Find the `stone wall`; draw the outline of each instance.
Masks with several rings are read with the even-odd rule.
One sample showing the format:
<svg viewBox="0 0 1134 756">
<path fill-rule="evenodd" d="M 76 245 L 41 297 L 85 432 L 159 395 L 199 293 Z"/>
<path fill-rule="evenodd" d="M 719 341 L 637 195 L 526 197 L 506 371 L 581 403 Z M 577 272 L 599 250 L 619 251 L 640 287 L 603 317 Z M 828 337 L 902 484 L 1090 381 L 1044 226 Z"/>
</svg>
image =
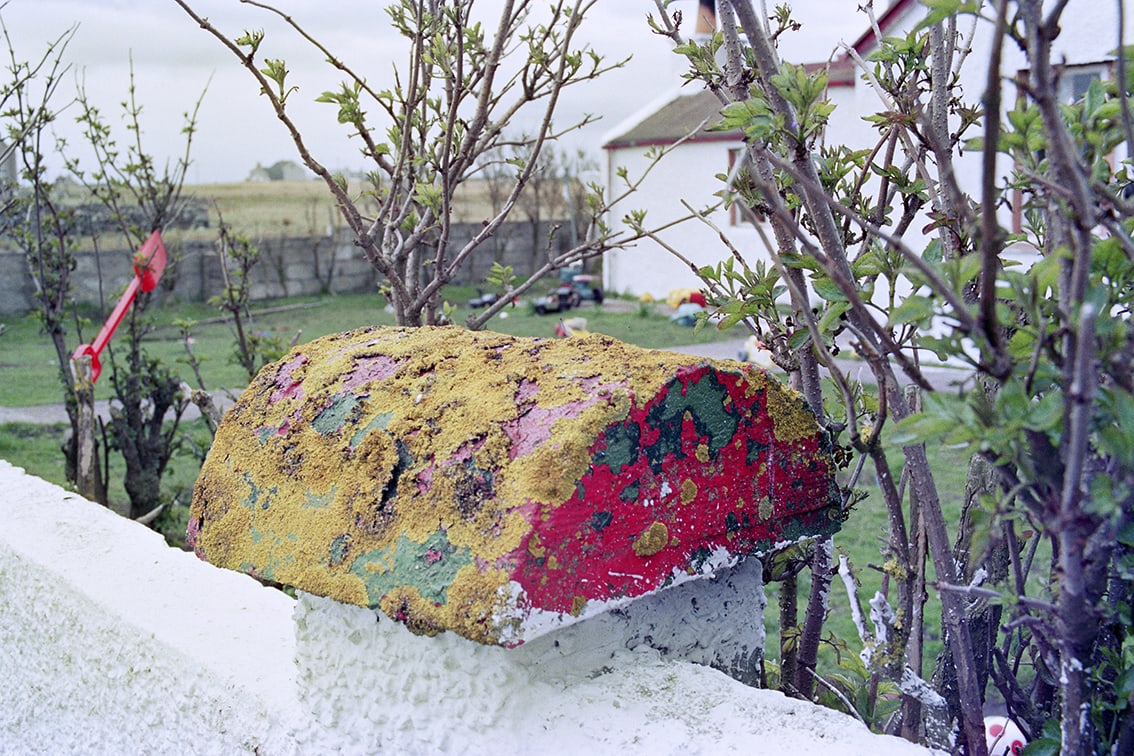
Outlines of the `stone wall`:
<svg viewBox="0 0 1134 756">
<path fill-rule="evenodd" d="M 257 300 L 325 293 L 349 293 L 375 290 L 379 276 L 344 229 L 330 236 L 276 237 L 265 236 L 253 240 L 262 253 L 262 260 L 253 271 L 252 299 Z M 166 241 L 171 257 L 158 291 L 160 296 L 178 301 L 204 301 L 222 291 L 223 275 L 214 241 L 181 241 L 172 233 Z M 533 234 L 528 223 L 511 223 L 477 249 L 452 283 L 475 285 L 484 280 L 494 261 L 512 266 L 518 275 L 526 275 L 542 262 L 543 252 L 533 253 Z M 103 249 L 98 257 L 92 250 L 80 251 L 72 278 L 77 301 L 96 305 L 101 300 L 111 303 L 133 275 L 128 251 Z M 22 253 L 0 247 L 0 315 L 22 314 L 34 307 L 34 292 Z M 478 223 L 460 223 L 454 227 L 453 248 L 457 249 L 482 228 Z M 540 245 L 546 245 L 546 224 L 537 235 Z M 568 243 L 565 233 L 557 237 L 561 247 Z M 104 294 L 99 295 L 100 267 Z"/>
<path fill-rule="evenodd" d="M 608 625 L 581 623 L 517 649 L 483 646 L 446 632 L 434 638 L 417 636 L 366 609 L 301 594 L 298 601 L 236 573 L 218 569 L 167 546 L 154 532 L 0 461 L 0 671 L 0 754 L 187 754 L 434 753 L 493 754 L 518 752 L 618 754 L 831 753 L 891 756 L 928 753 L 896 738 L 872 735 L 860 722 L 837 712 L 743 685 L 707 666 L 664 658 L 649 648 L 611 648 Z"/>
</svg>

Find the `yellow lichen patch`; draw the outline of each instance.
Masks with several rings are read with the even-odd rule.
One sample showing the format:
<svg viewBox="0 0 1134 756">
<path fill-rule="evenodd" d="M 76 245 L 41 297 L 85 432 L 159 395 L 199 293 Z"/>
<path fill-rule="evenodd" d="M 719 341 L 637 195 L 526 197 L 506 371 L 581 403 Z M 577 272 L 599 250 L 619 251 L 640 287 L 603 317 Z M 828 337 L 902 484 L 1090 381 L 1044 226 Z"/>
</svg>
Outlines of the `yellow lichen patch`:
<svg viewBox="0 0 1134 756">
<path fill-rule="evenodd" d="M 687 479 L 682 483 L 681 492 L 681 503 L 686 505 L 692 502 L 696 497 L 698 490 L 696 483 L 692 479 Z"/>
<path fill-rule="evenodd" d="M 817 429 L 815 417 L 807 408 L 801 395 L 788 387 L 769 383 L 766 392 L 766 411 L 772 420 L 775 438 L 783 443 L 790 444 L 802 439 L 814 437 Z"/>
<path fill-rule="evenodd" d="M 573 597 L 570 613 L 572 616 L 577 617 L 582 613 L 587 603 L 586 599 L 583 596 L 577 595 Z"/>
<path fill-rule="evenodd" d="M 222 512 L 218 512 L 215 526 L 201 531 L 197 541 L 197 548 L 207 554 L 213 564 L 231 569 L 239 569 L 244 562 L 245 547 L 252 520 L 252 511 L 237 503 L 245 493 L 230 481 L 215 481 L 213 487 L 213 494 L 220 497 L 227 502 L 233 502 Z"/>
<path fill-rule="evenodd" d="M 529 541 L 527 549 L 528 553 L 537 558 L 542 558 L 546 556 L 546 550 L 541 543 L 538 534 L 533 534 L 532 538 Z"/>
<path fill-rule="evenodd" d="M 382 597 L 379 603 L 380 609 L 388 616 L 404 623 L 411 632 L 419 635 L 434 636 L 446 629 L 439 621 L 439 616 L 432 603 L 424 600 L 416 588 L 411 586 L 400 586 L 392 589 Z"/>
<path fill-rule="evenodd" d="M 704 443 L 701 443 L 697 445 L 695 452 L 696 458 L 703 464 L 707 464 L 710 459 L 710 451 L 708 445 Z"/>
<path fill-rule="evenodd" d="M 394 441 L 387 433 L 380 431 L 370 431 L 363 437 L 354 452 L 358 462 L 358 473 L 371 482 L 370 490 L 381 492 L 390 480 L 392 472 L 398 463 L 398 454 Z"/>
<path fill-rule="evenodd" d="M 669 538 L 668 527 L 663 523 L 655 520 L 645 532 L 636 539 L 632 546 L 634 553 L 641 557 L 647 557 L 658 553 L 667 545 Z"/>
<path fill-rule="evenodd" d="M 774 514 L 774 507 L 768 496 L 763 496 L 758 503 L 758 514 L 761 519 L 765 521 L 771 520 Z"/>
<path fill-rule="evenodd" d="M 341 602 L 364 607 L 369 607 L 368 595 L 364 584 L 356 576 L 349 574 L 337 574 L 330 571 L 323 565 L 312 565 L 299 572 L 299 578 L 308 593 L 329 597 Z"/>
<path fill-rule="evenodd" d="M 589 467 L 589 459 L 572 458 L 570 449 L 563 448 L 563 441 L 553 437 L 529 454 L 513 461 L 510 467 L 510 472 L 517 487 L 526 492 L 532 501 L 547 503 L 556 505 L 565 501 L 573 494 L 578 477 Z"/>
<path fill-rule="evenodd" d="M 508 585 L 509 575 L 502 570 L 486 568 L 480 569 L 474 565 L 468 565 L 459 570 L 449 588 L 446 603 L 442 609 L 446 628 L 457 632 L 464 637 L 483 643 L 497 643 L 499 634 L 498 617 L 504 609 L 506 592 L 504 588 Z"/>
<path fill-rule="evenodd" d="M 482 513 L 479 519 L 471 523 L 458 523 L 450 528 L 450 540 L 455 545 L 466 547 L 480 558 L 490 562 L 518 550 L 521 546 L 525 537 L 531 532 L 532 525 L 520 511 L 506 511 L 497 506 Z"/>
</svg>

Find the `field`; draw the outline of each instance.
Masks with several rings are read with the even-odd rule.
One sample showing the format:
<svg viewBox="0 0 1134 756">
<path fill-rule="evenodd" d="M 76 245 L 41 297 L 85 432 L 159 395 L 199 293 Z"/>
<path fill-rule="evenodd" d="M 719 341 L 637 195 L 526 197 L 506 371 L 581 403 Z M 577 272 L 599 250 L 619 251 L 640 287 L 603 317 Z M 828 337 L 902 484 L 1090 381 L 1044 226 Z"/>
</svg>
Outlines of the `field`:
<svg viewBox="0 0 1134 756">
<path fill-rule="evenodd" d="M 323 233 L 329 227 L 340 227 L 344 223 L 331 193 L 321 179 L 314 178 L 307 180 L 275 181 L 251 181 L 185 186 L 183 195 L 189 202 L 207 212 L 209 227 L 175 228 L 167 230 L 168 237 L 208 241 L 216 239 L 216 229 L 222 219 L 229 226 L 253 237 Z M 465 183 L 458 191 L 455 199 L 454 220 L 479 222 L 493 213 L 484 181 L 474 179 Z M 374 212 L 367 194 L 369 185 L 356 177 L 347 181 L 347 192 L 362 212 Z M 65 203 L 73 205 L 86 204 L 94 202 L 88 191 L 79 185 L 70 185 L 62 190 Z M 551 214 L 563 211 L 558 205 L 545 210 Z M 187 213 L 182 220 L 187 220 L 196 213 Z"/>
</svg>

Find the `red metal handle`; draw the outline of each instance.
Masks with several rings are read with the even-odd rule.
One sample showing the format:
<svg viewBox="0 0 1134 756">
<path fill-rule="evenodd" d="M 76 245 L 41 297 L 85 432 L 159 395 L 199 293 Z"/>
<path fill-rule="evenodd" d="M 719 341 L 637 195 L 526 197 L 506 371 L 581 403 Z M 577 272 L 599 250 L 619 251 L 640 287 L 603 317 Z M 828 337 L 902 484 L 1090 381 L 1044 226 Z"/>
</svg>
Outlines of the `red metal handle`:
<svg viewBox="0 0 1134 756">
<path fill-rule="evenodd" d="M 141 280 L 141 289 L 145 292 L 151 291 L 155 288 L 163 273 L 167 260 L 167 254 L 159 231 L 154 231 L 135 255 L 134 260 L 135 275 Z"/>
<path fill-rule="evenodd" d="M 156 286 L 164 270 L 167 258 L 166 251 L 159 231 L 154 231 L 135 255 L 134 262 L 135 276 L 129 284 L 97 336 L 91 344 L 80 344 L 72 355 L 73 361 L 84 355 L 91 357 L 92 373 L 92 383 L 96 382 L 101 372 L 100 355 L 137 296 L 139 289 L 145 292 L 152 291 Z"/>
</svg>

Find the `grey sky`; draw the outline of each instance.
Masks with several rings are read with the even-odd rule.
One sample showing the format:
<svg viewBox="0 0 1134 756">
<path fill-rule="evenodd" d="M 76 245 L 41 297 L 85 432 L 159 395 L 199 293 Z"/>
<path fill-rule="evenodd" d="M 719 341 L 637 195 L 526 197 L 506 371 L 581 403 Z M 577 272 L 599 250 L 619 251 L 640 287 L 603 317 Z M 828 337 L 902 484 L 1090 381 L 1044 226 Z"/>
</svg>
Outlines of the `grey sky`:
<svg viewBox="0 0 1134 756">
<path fill-rule="evenodd" d="M 282 159 L 296 159 L 295 149 L 250 76 L 220 43 L 195 25 L 172 0 L 10 0 L 0 13 L 21 59 L 37 58 L 47 40 L 78 24 L 67 54 L 87 93 L 116 129 L 121 123 L 121 103 L 127 95 L 132 56 L 137 98 L 143 105 L 144 148 L 159 159 L 172 159 L 181 154 L 183 117 L 207 85 L 192 153 L 191 182 L 236 181 L 244 179 L 257 162 L 267 165 Z M 586 41 L 611 60 L 632 53 L 634 57 L 625 68 L 567 94 L 563 102 L 561 123 L 587 112 L 602 114 L 603 120 L 576 139 L 576 143 L 595 149 L 609 129 L 678 84 L 679 63 L 666 41 L 650 32 L 644 18 L 656 8 L 651 0 L 601 0 L 584 25 Z M 261 54 L 286 60 L 300 89 L 289 101 L 317 159 L 334 169 L 361 167 L 357 149 L 345 139 L 345 130 L 336 123 L 333 107 L 311 102 L 323 90 L 336 88 L 340 77 L 265 12 L 233 0 L 192 0 L 191 7 L 232 36 L 253 28 L 266 28 L 268 37 Z M 322 42 L 375 83 L 387 83 L 401 46 L 387 25 L 386 0 L 280 0 L 275 5 L 287 11 Z M 868 25 L 855 0 L 795 0 L 796 15 L 805 27 L 784 46 L 784 58 L 799 61 L 823 60 L 840 41 L 852 42 Z M 56 130 L 76 147 L 81 143 L 71 110 L 60 118 Z M 691 19 L 696 4 L 693 0 L 677 0 L 672 4 Z M 124 129 L 115 135 L 121 144 L 129 138 Z"/>
</svg>

